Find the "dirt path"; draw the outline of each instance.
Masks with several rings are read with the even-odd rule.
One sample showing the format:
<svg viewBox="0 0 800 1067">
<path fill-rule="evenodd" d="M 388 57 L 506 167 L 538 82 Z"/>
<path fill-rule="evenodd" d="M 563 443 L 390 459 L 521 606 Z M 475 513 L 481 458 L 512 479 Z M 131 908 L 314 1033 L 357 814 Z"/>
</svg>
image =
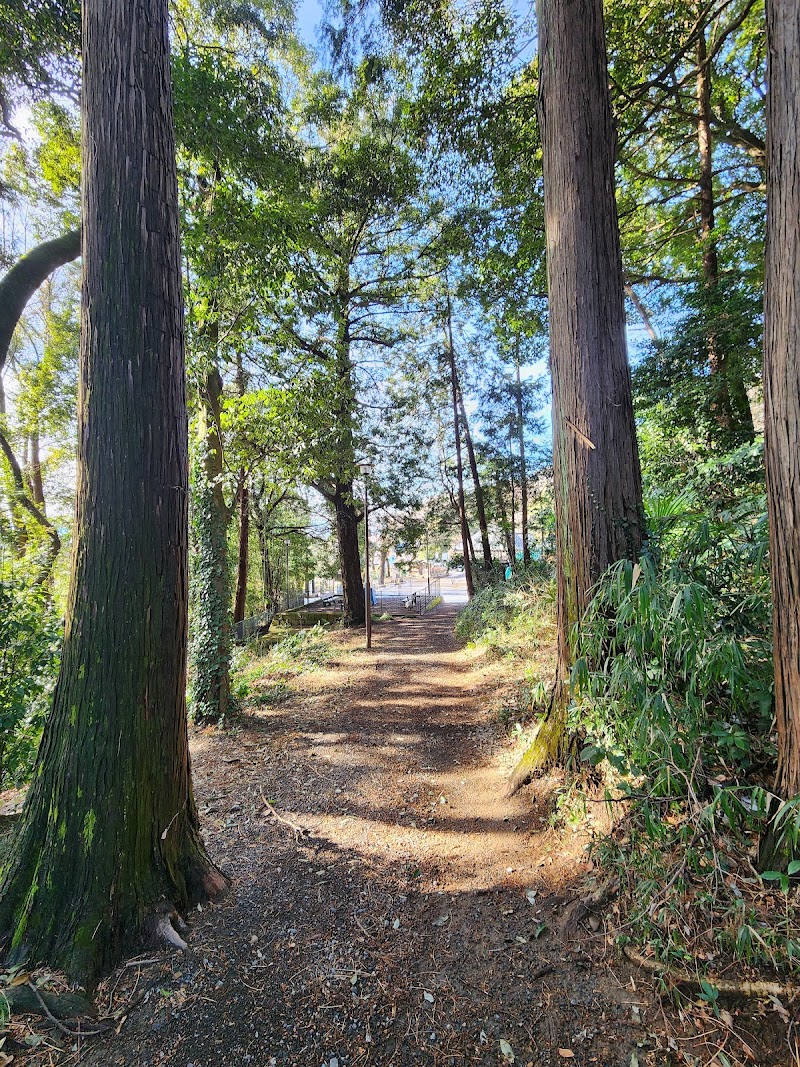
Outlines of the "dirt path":
<svg viewBox="0 0 800 1067">
<path fill-rule="evenodd" d="M 357 650 L 354 638 L 342 639 L 335 664 L 296 680 L 290 700 L 248 715 L 241 731 L 198 735 L 193 746 L 197 796 L 211 853 L 235 881 L 227 899 L 192 916 L 189 953 L 148 953 L 148 963 L 118 971 L 101 991 L 101 1006 L 134 1005 L 116 1037 L 79 1048 L 60 1062 L 197 1067 L 225 1065 L 340 1067 L 471 1064 L 625 1065 L 669 1062 L 647 1054 L 660 1015 L 647 978 L 635 977 L 598 933 L 585 928 L 571 941 L 559 932 L 571 883 L 587 870 L 578 847 L 564 848 L 526 793 L 509 802 L 499 799 L 510 753 L 491 723 L 502 669 L 484 665 L 456 645 L 451 611 L 377 626 L 373 654 Z"/>
</svg>

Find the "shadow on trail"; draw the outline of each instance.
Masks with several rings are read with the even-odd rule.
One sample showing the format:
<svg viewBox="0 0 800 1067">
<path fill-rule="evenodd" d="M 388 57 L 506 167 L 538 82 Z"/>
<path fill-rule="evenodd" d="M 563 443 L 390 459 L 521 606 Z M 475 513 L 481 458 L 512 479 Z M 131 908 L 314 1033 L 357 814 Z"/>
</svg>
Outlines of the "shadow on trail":
<svg viewBox="0 0 800 1067">
<path fill-rule="evenodd" d="M 506 1041 L 518 1064 L 557 1067 L 567 1049 L 575 1066 L 627 1067 L 645 1032 L 630 1026 L 632 1003 L 646 1019 L 656 1015 L 651 995 L 628 986 L 630 971 L 605 949 L 602 934 L 567 943 L 556 932 L 566 885 L 579 874 L 577 856 L 563 864 L 560 883 L 539 866 L 550 839 L 529 794 L 503 801 L 489 708 L 496 679 L 484 679 L 452 637 L 453 610 L 375 627 L 375 653 L 348 653 L 315 680 L 298 679 L 291 701 L 247 716 L 239 733 L 198 735 L 193 746 L 197 797 L 209 848 L 235 882 L 227 899 L 193 915 L 189 952 L 111 977 L 109 1000 L 145 995 L 117 1038 L 101 1041 L 81 1062 L 93 1065 L 204 1067 L 251 1065 L 255 1067 L 393 1067 L 501 1064 Z"/>
</svg>

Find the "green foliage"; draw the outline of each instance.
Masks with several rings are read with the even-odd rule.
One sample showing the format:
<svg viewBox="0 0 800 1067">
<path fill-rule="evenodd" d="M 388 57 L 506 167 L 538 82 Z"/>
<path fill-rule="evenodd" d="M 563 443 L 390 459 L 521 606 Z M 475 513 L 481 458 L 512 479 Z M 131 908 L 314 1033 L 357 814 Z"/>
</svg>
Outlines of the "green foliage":
<svg viewBox="0 0 800 1067">
<path fill-rule="evenodd" d="M 636 566 L 625 560 L 611 568 L 597 588 L 578 635 L 572 679 L 573 693 L 572 724 L 586 734 L 584 758 L 596 763 L 605 758 L 622 774 L 637 776 L 646 773 L 655 796 L 675 791 L 674 774 L 687 774 L 698 757 L 706 771 L 739 778 L 755 766 L 768 767 L 773 754 L 768 741 L 771 718 L 772 671 L 769 585 L 760 563 L 766 547 L 766 523 L 755 520 L 751 526 L 703 522 L 690 532 L 682 556 L 658 569 L 652 559 L 644 558 Z"/>
<path fill-rule="evenodd" d="M 782 967 L 796 959 L 800 929 L 794 898 L 779 909 L 752 862 L 769 827 L 782 840 L 796 836 L 796 816 L 786 805 L 771 817 L 771 797 L 763 785 L 774 776 L 775 750 L 771 733 L 773 676 L 766 520 L 763 497 L 741 492 L 737 505 L 727 510 L 705 510 L 690 490 L 677 497 L 664 493 L 651 497 L 649 510 L 655 555 L 613 566 L 600 581 L 574 641 L 575 652 L 569 725 L 582 742 L 581 759 L 591 768 L 584 781 L 603 781 L 609 802 L 630 801 L 615 831 L 595 846 L 600 860 L 622 872 L 629 936 L 647 940 L 661 958 L 683 961 L 726 955 Z M 790 873 L 785 870 L 764 876 L 785 894 L 789 889 Z M 737 494 L 729 485 L 726 499 Z"/>
<path fill-rule="evenodd" d="M 315 669 L 325 665 L 333 654 L 329 635 L 324 626 L 318 623 L 313 627 L 296 631 L 274 645 L 267 657 L 267 671 L 272 674 L 281 673 L 296 674 Z"/>
<path fill-rule="evenodd" d="M 21 784 L 29 779 L 47 712 L 60 661 L 62 627 L 53 610 L 46 590 L 32 585 L 9 565 L 0 565 L 0 692 L 0 789 Z"/>
<path fill-rule="evenodd" d="M 527 570 L 521 570 L 510 582 L 494 581 L 476 594 L 459 615 L 454 631 L 462 640 L 483 646 L 494 656 L 524 656 L 554 640 L 554 609 L 555 591 L 551 570 L 547 564 L 531 564 Z"/>
</svg>

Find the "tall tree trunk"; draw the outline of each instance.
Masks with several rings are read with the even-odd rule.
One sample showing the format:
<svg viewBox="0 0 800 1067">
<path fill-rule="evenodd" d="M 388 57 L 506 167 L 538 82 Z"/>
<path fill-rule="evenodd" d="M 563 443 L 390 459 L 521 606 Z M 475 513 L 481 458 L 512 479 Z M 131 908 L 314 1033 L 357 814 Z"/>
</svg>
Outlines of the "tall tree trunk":
<svg viewBox="0 0 800 1067">
<path fill-rule="evenodd" d="M 247 485 L 244 480 L 240 486 L 239 499 L 239 528 L 236 589 L 233 616 L 233 622 L 237 623 L 245 619 L 249 561 L 249 493 Z"/>
<path fill-rule="evenodd" d="M 185 697 L 187 617 L 187 441 L 177 188 L 171 114 L 167 0 L 83 0 L 84 264 L 80 370 L 76 539 L 61 668 L 22 821 L 0 890 L 0 925 L 9 959 L 44 962 L 90 983 L 158 920 L 220 890 L 225 883 L 203 851 L 190 779 Z"/>
<path fill-rule="evenodd" d="M 245 470 L 241 468 L 240 473 L 239 506 L 239 531 L 237 561 L 237 575 L 233 617 L 234 625 L 245 618 L 248 579 L 249 557 L 249 492 Z M 240 398 L 245 395 L 247 385 L 241 353 L 237 353 L 237 373 L 236 377 L 237 391 Z"/>
<path fill-rule="evenodd" d="M 712 376 L 712 414 L 719 426 L 726 431 L 737 431 L 750 440 L 754 435 L 752 415 L 746 390 L 737 362 L 726 353 L 718 334 L 714 321 L 718 312 L 715 299 L 719 285 L 718 249 L 715 234 L 715 200 L 713 183 L 712 78 L 705 34 L 703 30 L 698 34 L 697 53 L 697 80 L 696 84 L 698 145 L 700 167 L 699 180 L 699 201 L 701 230 L 703 283 L 711 302 L 709 330 L 707 336 L 709 368 Z"/>
<path fill-rule="evenodd" d="M 337 484 L 332 500 L 334 508 L 343 591 L 343 625 L 347 627 L 365 625 L 365 596 L 361 570 L 358 530 L 360 518 L 354 502 L 352 482 Z"/>
<path fill-rule="evenodd" d="M 490 572 L 492 568 L 492 558 L 485 505 L 485 500 L 483 488 L 480 479 L 475 451 L 460 385 L 458 379 L 456 367 L 456 378 L 458 386 L 458 395 L 459 409 L 473 485 L 481 539 L 484 571 Z"/>
<path fill-rule="evenodd" d="M 452 312 L 449 290 L 447 296 L 447 346 L 451 385 L 453 420 L 456 453 L 458 492 L 458 507 L 467 594 L 469 599 L 475 593 L 470 552 L 470 537 L 467 520 L 465 502 L 461 440 L 458 405 L 458 388 L 452 327 Z"/>
<path fill-rule="evenodd" d="M 527 472 L 525 445 L 525 429 L 522 390 L 519 359 L 515 365 L 516 375 L 515 392 L 516 398 L 518 437 L 520 456 L 521 521 L 521 533 L 523 557 L 523 562 L 526 566 L 531 560 L 528 532 L 528 495 Z"/>
<path fill-rule="evenodd" d="M 220 422 L 222 399 L 222 378 L 214 364 L 205 376 L 199 416 L 193 519 L 197 548 L 193 565 L 194 612 L 191 651 L 193 673 L 192 690 L 192 709 L 194 721 L 203 725 L 223 722 L 231 711 L 230 668 L 231 640 L 230 606 L 231 586 L 227 536 L 229 513 L 224 497 L 223 484 L 224 469 Z M 212 331 L 216 334 L 217 324 L 212 323 Z"/>
<path fill-rule="evenodd" d="M 571 665 L 570 632 L 583 615 L 592 586 L 611 562 L 639 556 L 644 535 L 641 478 L 626 347 L 623 279 L 614 188 L 614 141 L 607 72 L 602 0 L 539 0 L 540 114 L 543 152 L 553 410 L 558 606 L 558 677 L 549 711 L 531 748 L 512 775 L 512 791 L 542 765 L 561 755 L 565 731 L 565 687 Z"/>
<path fill-rule="evenodd" d="M 771 577 L 773 600 L 776 723 L 778 735 L 778 767 L 775 792 L 785 800 L 800 795 L 800 10 L 795 0 L 767 0 L 768 65 L 770 90 L 767 107 L 768 144 L 764 378 L 765 404 L 766 473 L 770 524 Z"/>
</svg>

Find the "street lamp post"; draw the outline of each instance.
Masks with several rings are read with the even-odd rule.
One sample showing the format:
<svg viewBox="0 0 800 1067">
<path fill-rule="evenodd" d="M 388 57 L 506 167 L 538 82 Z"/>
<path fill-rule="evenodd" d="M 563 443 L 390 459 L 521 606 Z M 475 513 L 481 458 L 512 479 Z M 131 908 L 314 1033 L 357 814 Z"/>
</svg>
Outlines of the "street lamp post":
<svg viewBox="0 0 800 1067">
<path fill-rule="evenodd" d="M 372 625 L 369 558 L 370 554 L 369 531 L 369 510 L 367 476 L 372 468 L 372 464 L 364 459 L 358 465 L 364 480 L 364 512 L 365 534 L 365 581 L 364 585 L 365 599 L 366 648 L 371 651 L 372 645 Z"/>
</svg>

